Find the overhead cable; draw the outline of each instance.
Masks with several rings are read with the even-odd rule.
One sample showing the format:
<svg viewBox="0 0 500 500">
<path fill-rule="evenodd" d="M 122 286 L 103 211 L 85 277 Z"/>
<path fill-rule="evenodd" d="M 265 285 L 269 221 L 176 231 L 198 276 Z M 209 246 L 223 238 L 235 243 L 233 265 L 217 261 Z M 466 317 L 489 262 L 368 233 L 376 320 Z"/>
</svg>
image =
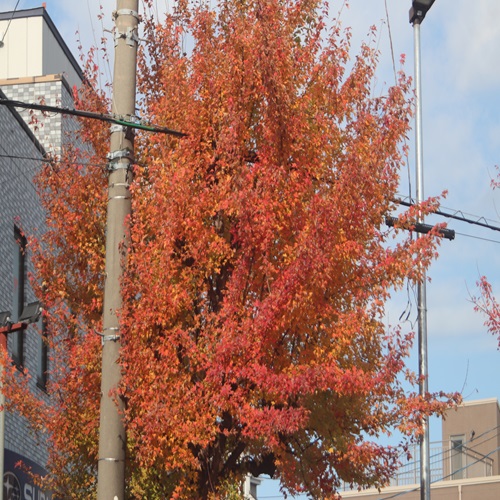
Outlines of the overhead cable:
<svg viewBox="0 0 500 500">
<path fill-rule="evenodd" d="M 461 210 L 457 210 L 453 213 L 449 213 L 439 209 L 432 212 L 432 214 L 438 215 L 463 222 L 482 227 L 496 231 L 500 231 L 500 227 L 488 223 L 484 217 L 479 217 L 475 220 L 465 217 L 465 215 Z M 416 204 L 411 200 L 410 202 L 400 199 L 396 199 L 395 202 L 399 204 L 407 207 L 411 207 Z"/>
<path fill-rule="evenodd" d="M 33 103 L 25 103 L 20 101 L 7 99 L 0 99 L 0 105 L 29 109 L 81 117 L 98 120 L 123 126 L 129 128 L 144 130 L 149 132 L 166 134 L 181 137 L 187 136 L 187 134 L 167 128 L 137 123 L 127 120 L 123 117 L 118 117 L 104 114 L 59 107 Z"/>
</svg>

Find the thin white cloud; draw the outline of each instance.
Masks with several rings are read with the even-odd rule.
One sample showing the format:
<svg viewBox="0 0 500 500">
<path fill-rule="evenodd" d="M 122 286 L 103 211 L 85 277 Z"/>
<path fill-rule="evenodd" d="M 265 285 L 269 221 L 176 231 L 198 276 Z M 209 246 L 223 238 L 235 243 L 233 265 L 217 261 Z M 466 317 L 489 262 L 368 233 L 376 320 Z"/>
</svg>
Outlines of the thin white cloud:
<svg viewBox="0 0 500 500">
<path fill-rule="evenodd" d="M 500 59 L 498 49 L 500 45 L 500 33 L 498 21 L 500 17 L 500 3 L 495 0 L 485 0 L 474 2 L 472 6 L 469 1 L 462 0 L 454 3 L 453 7 L 448 6 L 449 16 L 445 25 L 446 41 L 446 47 L 449 53 L 449 69 L 457 75 L 456 84 L 462 91 L 478 92 L 482 90 L 496 88 L 500 83 Z"/>
</svg>

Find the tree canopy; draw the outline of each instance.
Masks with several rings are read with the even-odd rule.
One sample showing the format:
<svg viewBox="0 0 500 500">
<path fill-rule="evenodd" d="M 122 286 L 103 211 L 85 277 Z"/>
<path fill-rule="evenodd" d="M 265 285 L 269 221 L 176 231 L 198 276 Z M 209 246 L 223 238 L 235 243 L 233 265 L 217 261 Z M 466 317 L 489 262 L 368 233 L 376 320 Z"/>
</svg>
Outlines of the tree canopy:
<svg viewBox="0 0 500 500">
<path fill-rule="evenodd" d="M 152 123 L 186 132 L 184 139 L 141 133 L 136 139 L 130 248 L 122 288 L 125 306 L 121 312 L 123 384 L 118 390 L 127 400 L 128 492 L 130 498 L 220 498 L 247 473 L 279 477 L 286 492 L 308 492 L 315 498 L 330 498 L 342 480 L 362 486 L 383 485 L 397 465 L 399 449 L 377 444 L 376 438 L 397 429 L 410 439 L 418 434 L 422 416 L 444 410 L 450 399 L 429 395 L 423 398 L 406 388 L 416 380 L 405 365 L 413 337 L 384 324 L 385 305 L 391 294 L 408 280 L 416 282 L 435 255 L 437 240 L 434 233 L 415 239 L 402 229 L 386 227 L 385 219 L 395 208 L 403 150 L 411 115 L 410 82 L 401 72 L 397 83 L 378 96 L 373 86 L 378 52 L 368 41 L 351 60 L 349 35 L 321 0 L 225 0 L 217 3 L 180 1 L 159 23 L 150 0 L 146 4 L 138 90 L 140 112 Z M 13 374 L 7 388 L 10 406 L 27 415 L 35 429 L 46 433 L 51 456 L 47 485 L 64 498 L 93 498 L 95 485 L 100 371 L 100 323 L 103 285 L 106 173 L 102 165 L 108 146 L 108 131 L 100 123 L 82 120 L 81 137 L 93 150 L 91 154 L 69 146 L 60 161 L 44 166 L 38 178 L 39 193 L 47 213 L 47 232 L 33 243 L 37 273 L 35 283 L 46 305 L 51 353 L 50 402 L 29 401 L 16 392 L 26 379 Z M 104 111 L 107 101 L 88 85 L 76 96 L 79 108 Z M 402 217 L 412 223 L 415 207 Z M 432 201 L 418 208 L 429 211 Z"/>
</svg>

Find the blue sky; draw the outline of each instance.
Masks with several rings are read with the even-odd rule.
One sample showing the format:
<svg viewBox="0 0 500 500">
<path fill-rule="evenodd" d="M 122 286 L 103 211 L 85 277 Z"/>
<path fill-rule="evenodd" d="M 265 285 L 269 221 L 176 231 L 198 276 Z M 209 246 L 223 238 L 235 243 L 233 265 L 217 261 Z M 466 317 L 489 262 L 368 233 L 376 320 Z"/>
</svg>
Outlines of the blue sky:
<svg viewBox="0 0 500 500">
<path fill-rule="evenodd" d="M 500 157 L 500 56 L 498 50 L 500 46 L 500 2 L 496 0 L 437 0 L 421 27 L 422 43 L 424 158 L 424 188 L 426 196 L 434 196 L 447 189 L 448 195 L 442 206 L 449 212 L 460 210 L 472 218 L 485 217 L 500 227 L 499 193 L 491 190 L 490 184 Z M 500 397 L 500 356 L 495 339 L 485 332 L 482 317 L 473 311 L 469 296 L 476 292 L 475 284 L 480 274 L 486 274 L 500 294 L 500 233 L 452 221 L 448 225 L 457 232 L 456 240 L 442 242 L 439 259 L 433 264 L 429 272 L 430 282 L 427 287 L 429 355 L 429 386 L 431 390 L 462 391 L 466 400 Z M 341 18 L 344 26 L 351 26 L 353 31 L 353 55 L 372 24 L 379 28 L 381 60 L 377 77 L 377 91 L 381 92 L 394 82 L 394 77 L 385 2 L 389 16 L 393 50 L 398 69 L 400 54 L 406 54 L 406 73 L 413 74 L 413 30 L 407 19 L 411 0 L 350 0 L 349 8 L 343 7 Z M 102 25 L 96 18 L 101 3 L 107 15 L 102 23 L 109 30 L 113 25 L 109 13 L 115 8 L 115 0 L 82 0 L 75 2 L 64 0 L 47 0 L 47 9 L 71 49 L 76 53 L 75 30 L 79 29 L 85 47 L 102 37 Z M 416 321 L 416 304 L 412 293 L 398 295 L 388 307 L 388 323 L 395 323 L 409 301 L 411 305 L 410 320 Z M 408 196 L 410 183 L 415 197 L 414 150 L 412 146 L 409 161 L 409 173 L 403 171 L 401 195 Z M 275 487 L 268 480 L 260 489 L 260 498 L 281 498 Z M 440 422 L 431 421 L 431 440 L 440 440 Z M 41 1 L 20 0 L 19 9 L 40 7 Z M 0 0 L 0 11 L 12 10 L 18 0 Z M 344 2 L 338 0 L 330 2 L 334 13 Z M 158 9 L 165 8 L 167 1 L 158 0 Z M 410 362 L 417 367 L 416 353 Z"/>
</svg>

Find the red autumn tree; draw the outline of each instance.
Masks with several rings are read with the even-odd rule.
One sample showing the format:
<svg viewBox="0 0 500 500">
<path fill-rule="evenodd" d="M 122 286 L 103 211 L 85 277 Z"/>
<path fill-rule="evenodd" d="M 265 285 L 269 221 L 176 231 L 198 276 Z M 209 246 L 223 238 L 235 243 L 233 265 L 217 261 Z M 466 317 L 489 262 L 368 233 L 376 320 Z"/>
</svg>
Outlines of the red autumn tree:
<svg viewBox="0 0 500 500">
<path fill-rule="evenodd" d="M 146 11 L 139 79 L 140 109 L 150 122 L 186 132 L 183 140 L 148 134 L 137 136 L 130 251 L 123 285 L 123 383 L 120 389 L 127 402 L 129 498 L 221 498 L 248 473 L 279 477 L 286 492 L 308 491 L 313 497 L 330 498 L 342 480 L 363 486 L 384 484 L 397 465 L 397 449 L 374 444 L 377 437 L 398 429 L 410 439 L 418 433 L 421 417 L 446 408 L 433 394 L 423 398 L 405 391 L 402 379 L 415 380 L 404 365 L 412 340 L 396 328 L 388 332 L 383 320 L 386 301 L 406 280 L 418 281 L 436 252 L 432 234 L 415 240 L 383 223 L 394 207 L 402 158 L 402 146 L 410 124 L 409 82 L 404 76 L 382 96 L 372 95 L 377 52 L 365 44 L 356 58 L 349 60 L 349 35 L 328 17 L 327 4 L 316 0 L 225 0 L 212 9 L 208 3 L 181 3 L 159 24 Z M 60 163 L 45 167 L 37 180 L 48 216 L 47 233 L 35 246 L 38 284 L 48 310 L 51 361 L 50 404 L 23 401 L 16 392 L 26 379 L 13 375 L 9 388 L 10 405 L 26 415 L 36 430 L 45 430 L 51 453 L 49 487 L 63 498 L 92 498 L 95 485 L 99 394 L 99 332 L 102 301 L 106 176 L 101 164 L 107 148 L 107 131 L 99 123 L 82 122 L 82 138 L 93 146 L 93 156 L 69 147 Z M 102 110 L 104 100 L 88 89 L 80 95 L 79 107 Z"/>
<path fill-rule="evenodd" d="M 472 297 L 475 311 L 484 314 L 486 318 L 484 323 L 489 333 L 497 337 L 499 349 L 500 349 L 500 304 L 498 304 L 491 285 L 486 276 L 482 276 L 477 284 L 480 292 L 480 297 Z"/>
<path fill-rule="evenodd" d="M 500 350 L 500 305 L 496 298 L 491 285 L 486 276 L 481 276 L 477 283 L 480 295 L 472 297 L 475 311 L 479 312 L 485 316 L 485 321 L 484 323 L 489 333 L 497 337 L 498 341 L 498 347 Z M 491 184 L 492 189 L 498 189 L 500 186 L 500 174 L 497 167 L 497 177 L 492 179 Z"/>
</svg>

